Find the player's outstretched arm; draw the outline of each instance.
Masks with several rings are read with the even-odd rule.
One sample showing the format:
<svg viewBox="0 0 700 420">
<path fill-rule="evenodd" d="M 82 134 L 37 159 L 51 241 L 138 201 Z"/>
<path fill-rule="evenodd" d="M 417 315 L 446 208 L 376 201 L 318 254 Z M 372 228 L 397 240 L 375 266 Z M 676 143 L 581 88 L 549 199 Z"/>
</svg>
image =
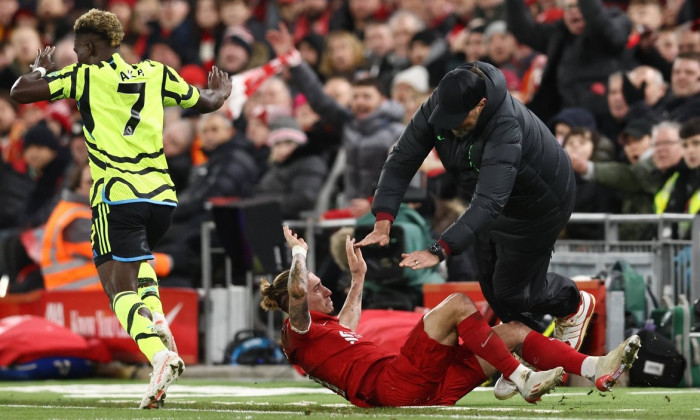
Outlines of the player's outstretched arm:
<svg viewBox="0 0 700 420">
<path fill-rule="evenodd" d="M 215 66 L 213 66 L 208 76 L 208 89 L 204 89 L 200 91 L 200 97 L 194 108 L 201 113 L 207 113 L 215 111 L 221 108 L 226 100 L 230 96 L 232 89 L 232 85 L 229 75 Z"/>
<path fill-rule="evenodd" d="M 308 250 L 308 246 L 303 239 L 298 237 L 286 224 L 283 228 L 284 235 L 288 245 L 292 250 L 292 255 L 293 259 L 288 281 L 289 309 L 289 317 L 291 326 L 297 331 L 301 332 L 305 332 L 309 330 L 311 319 L 307 300 L 308 286 L 307 281 L 308 277 L 308 273 L 306 265 L 306 253 Z"/>
<path fill-rule="evenodd" d="M 31 72 L 19 77 L 12 87 L 10 92 L 12 99 L 20 103 L 29 103 L 50 100 L 51 94 L 48 83 L 43 77 L 48 73 L 53 71 L 57 68 L 50 58 L 56 48 L 51 46 L 38 51 L 34 64 L 30 66 Z"/>
<path fill-rule="evenodd" d="M 343 307 L 337 316 L 340 324 L 354 331 L 355 331 L 360 319 L 364 281 L 367 270 L 367 266 L 364 260 L 360 249 L 354 247 L 355 239 L 346 235 L 346 252 L 351 275 L 351 285 Z"/>
</svg>

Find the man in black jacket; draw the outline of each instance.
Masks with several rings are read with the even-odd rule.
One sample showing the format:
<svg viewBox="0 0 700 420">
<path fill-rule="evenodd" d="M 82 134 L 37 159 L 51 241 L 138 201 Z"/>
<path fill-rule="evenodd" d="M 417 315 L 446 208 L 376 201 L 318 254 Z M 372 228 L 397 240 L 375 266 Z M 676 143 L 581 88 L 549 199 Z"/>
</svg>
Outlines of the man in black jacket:
<svg viewBox="0 0 700 420">
<path fill-rule="evenodd" d="M 400 266 L 418 269 L 435 266 L 447 256 L 475 247 L 478 263 L 478 274 L 482 292 L 502 322 L 516 320 L 534 326 L 531 314 L 550 314 L 557 317 L 555 336 L 578 350 L 595 306 L 595 299 L 588 293 L 579 291 L 572 280 L 547 271 L 554 243 L 571 214 L 575 199 L 575 178 L 568 156 L 542 121 L 508 93 L 503 74 L 493 66 L 481 61 L 460 66 L 446 75 L 430 98 L 419 109 L 385 162 L 374 198 L 372 210 L 376 217 L 373 231 L 355 246 L 388 245 L 390 228 L 408 184 L 428 153 L 435 147 L 443 164 L 465 193 L 463 198 L 471 202 L 467 210 L 428 249 L 405 254 Z"/>
</svg>

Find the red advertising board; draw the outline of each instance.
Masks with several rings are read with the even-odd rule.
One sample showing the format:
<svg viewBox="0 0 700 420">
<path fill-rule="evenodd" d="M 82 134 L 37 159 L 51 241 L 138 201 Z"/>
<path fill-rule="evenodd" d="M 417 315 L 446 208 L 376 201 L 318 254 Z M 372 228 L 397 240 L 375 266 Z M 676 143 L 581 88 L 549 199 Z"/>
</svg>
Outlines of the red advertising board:
<svg viewBox="0 0 700 420">
<path fill-rule="evenodd" d="M 87 338 L 97 338 L 103 341 L 110 351 L 114 359 L 126 362 L 147 362 L 146 358 L 141 353 L 133 340 L 123 329 L 110 307 L 108 299 L 103 291 L 45 291 L 41 290 L 24 294 L 10 295 L 0 300 L 0 318 L 15 315 L 27 314 L 41 316 L 70 329 L 76 333 Z M 193 364 L 198 363 L 198 293 L 194 290 L 181 288 L 161 288 L 160 293 L 164 311 L 177 344 L 178 352 L 186 363 Z"/>
</svg>

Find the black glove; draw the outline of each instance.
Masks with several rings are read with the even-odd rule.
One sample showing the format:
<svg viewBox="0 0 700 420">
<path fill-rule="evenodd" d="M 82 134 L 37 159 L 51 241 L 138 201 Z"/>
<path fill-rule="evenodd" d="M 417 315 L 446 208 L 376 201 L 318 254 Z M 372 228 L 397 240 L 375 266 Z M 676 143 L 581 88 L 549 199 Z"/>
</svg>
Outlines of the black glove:
<svg viewBox="0 0 700 420">
<path fill-rule="evenodd" d="M 631 82 L 627 76 L 623 72 L 623 83 L 622 92 L 625 99 L 628 105 L 631 105 L 637 102 L 645 100 L 644 92 L 646 87 L 646 81 L 642 82 L 640 88 L 636 88 Z"/>
</svg>

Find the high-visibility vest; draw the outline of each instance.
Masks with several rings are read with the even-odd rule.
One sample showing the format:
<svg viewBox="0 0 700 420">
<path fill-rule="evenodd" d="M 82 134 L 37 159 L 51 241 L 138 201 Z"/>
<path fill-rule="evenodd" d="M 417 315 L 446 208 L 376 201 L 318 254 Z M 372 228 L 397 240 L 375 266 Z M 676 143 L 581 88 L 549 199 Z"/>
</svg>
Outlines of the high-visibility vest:
<svg viewBox="0 0 700 420">
<path fill-rule="evenodd" d="M 677 180 L 679 176 L 679 172 L 675 172 L 672 176 L 668 178 L 663 187 L 655 194 L 654 199 L 654 209 L 656 214 L 660 214 L 664 213 L 670 199 L 671 194 L 675 186 Z"/>
<path fill-rule="evenodd" d="M 700 190 L 697 190 L 692 196 L 690 200 L 689 200 L 687 213 L 690 214 L 697 214 L 700 210 Z"/>
<path fill-rule="evenodd" d="M 93 253 L 89 236 L 83 242 L 69 242 L 64 239 L 64 230 L 74 221 L 80 219 L 91 220 L 92 212 L 89 205 L 65 200 L 60 200 L 46 223 L 42 245 L 41 268 L 44 279 L 45 289 L 50 290 L 101 290 L 102 288 L 92 256 Z"/>
</svg>

